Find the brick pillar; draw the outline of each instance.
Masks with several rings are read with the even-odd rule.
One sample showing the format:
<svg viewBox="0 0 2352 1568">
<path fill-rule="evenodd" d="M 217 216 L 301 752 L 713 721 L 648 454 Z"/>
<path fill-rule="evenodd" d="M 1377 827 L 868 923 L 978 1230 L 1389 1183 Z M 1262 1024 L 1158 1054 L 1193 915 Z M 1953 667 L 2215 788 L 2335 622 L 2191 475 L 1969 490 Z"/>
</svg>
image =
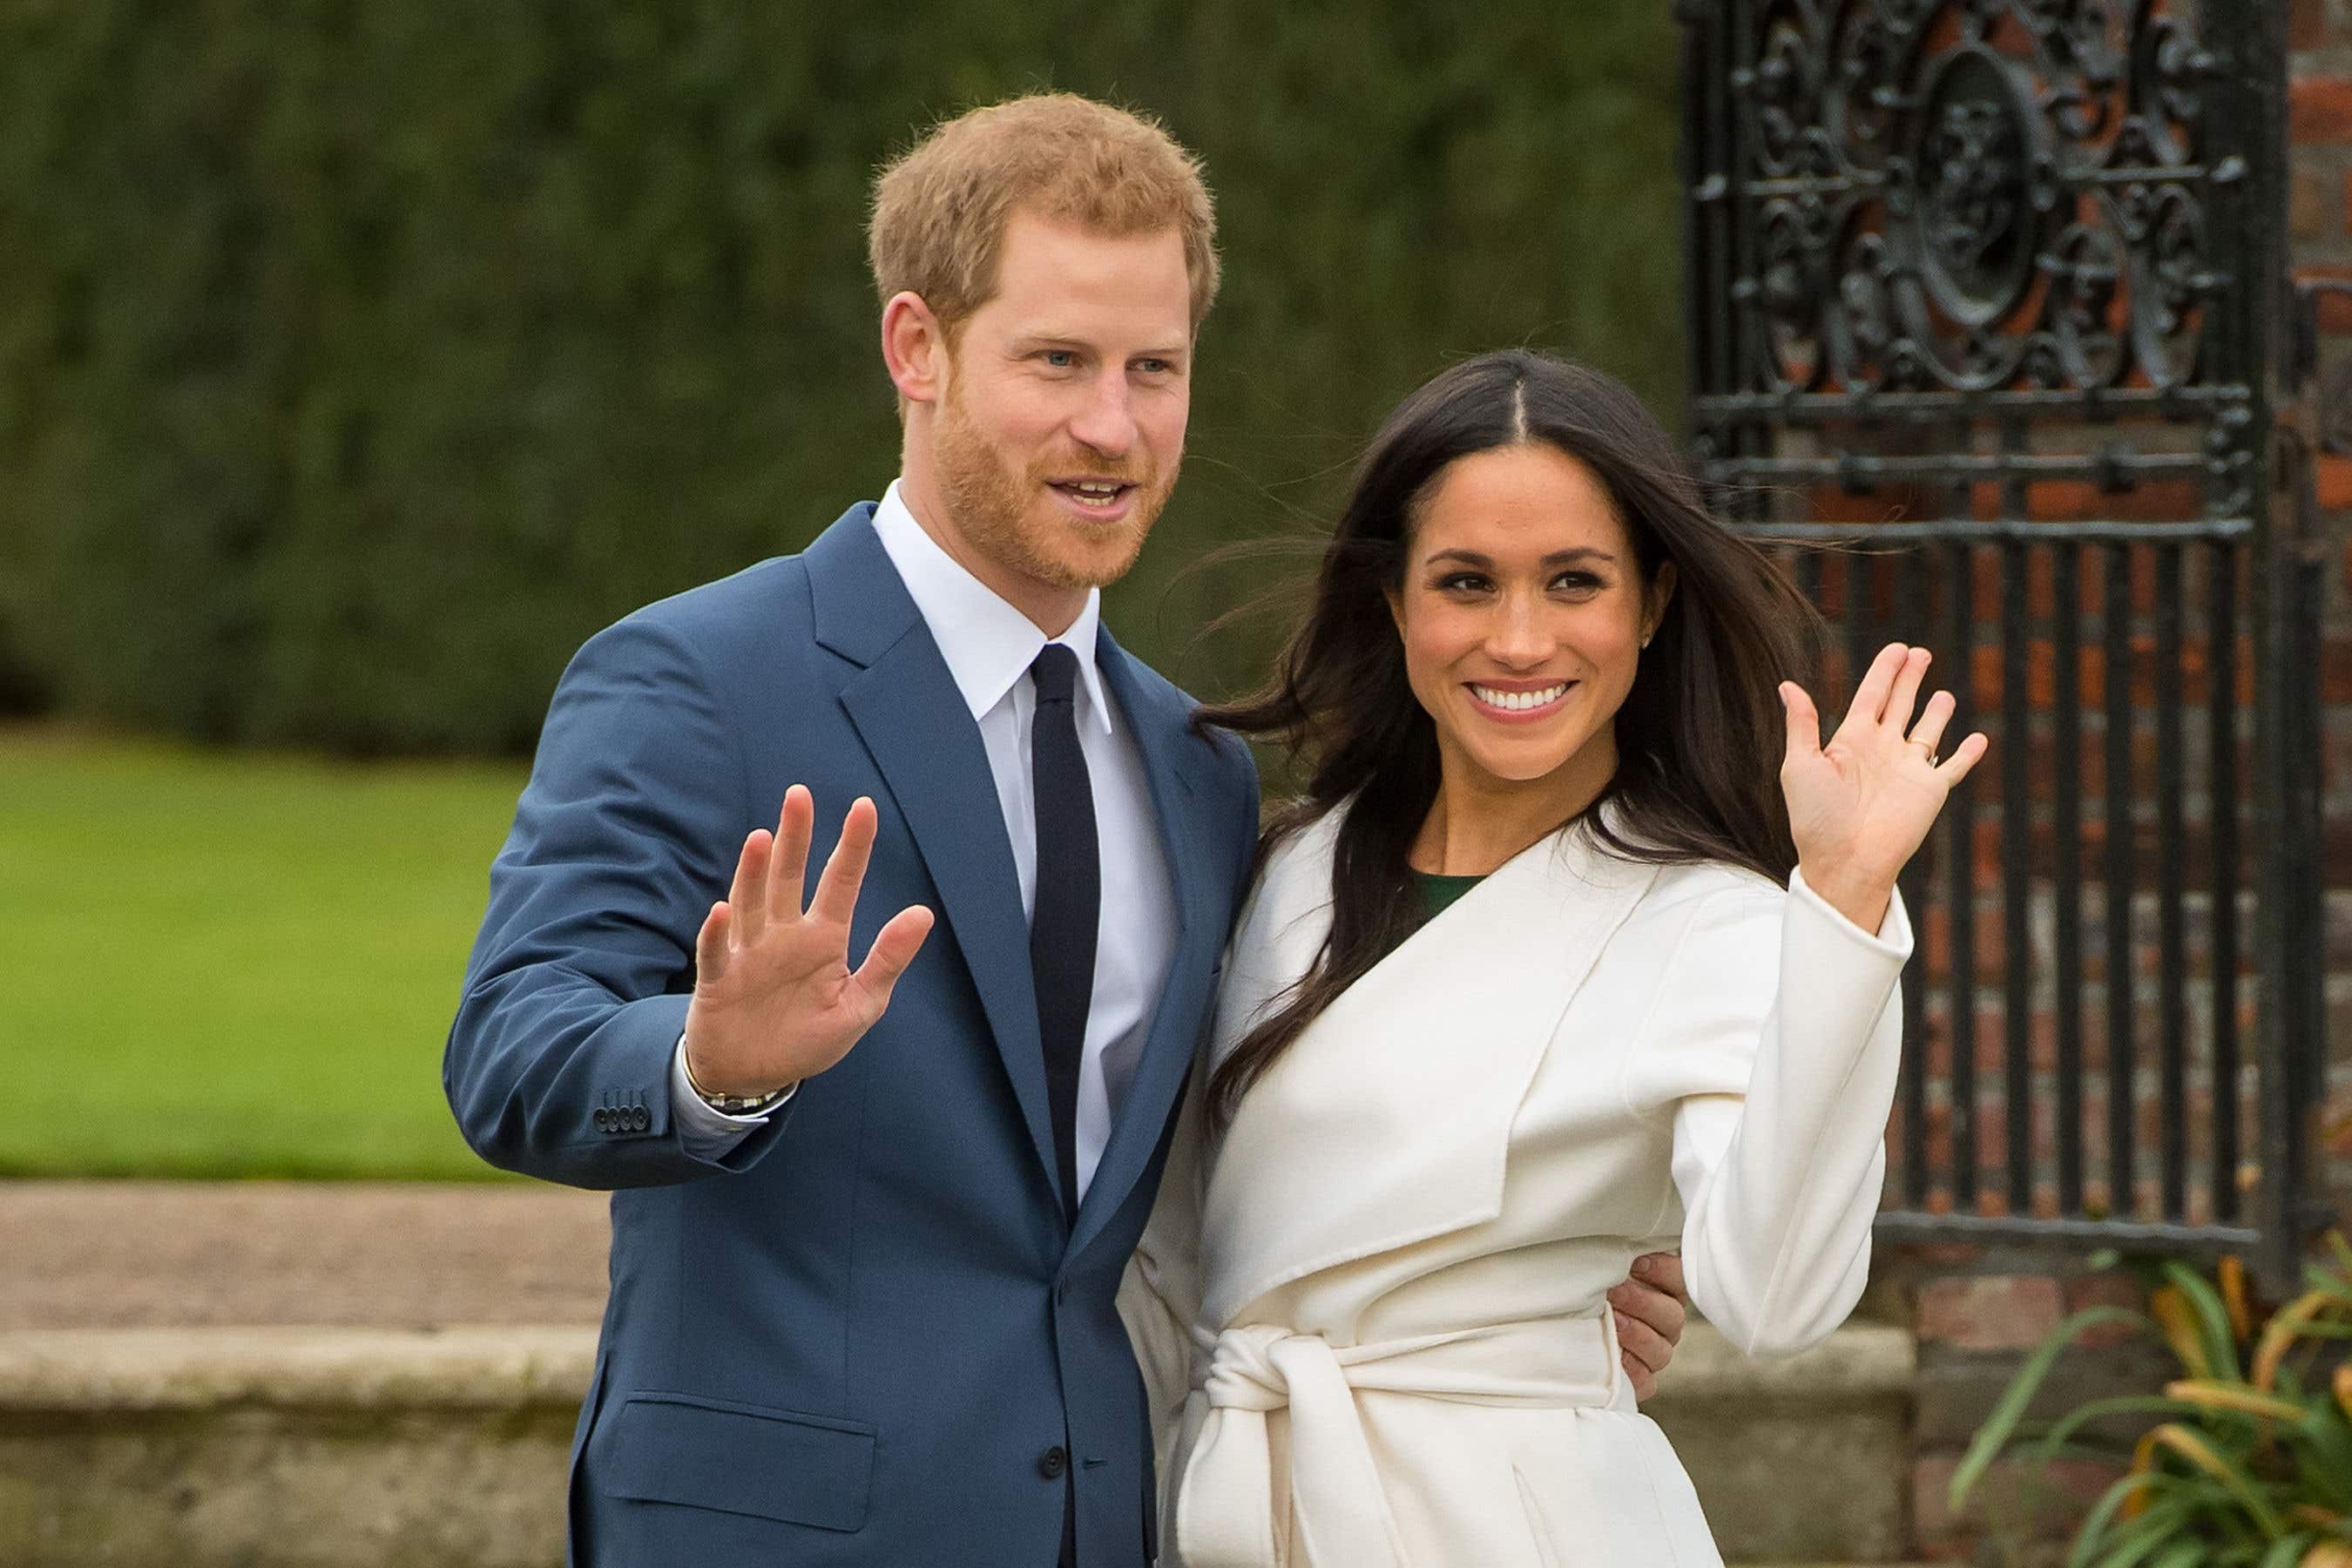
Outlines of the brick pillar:
<svg viewBox="0 0 2352 1568">
<path fill-rule="evenodd" d="M 2323 811 L 2326 826 L 2326 1009 L 2330 1091 L 2322 1123 L 2329 1144 L 2327 1173 L 2337 1215 L 2352 1223 L 2352 457 L 2322 458 L 2317 485 L 2331 562 L 2323 613 Z M 2292 264 L 2300 275 L 2352 276 L 2352 0 L 2290 0 L 2290 237 Z M 2352 301 L 2341 301 L 2324 314 L 2323 364 L 2332 369 L 2352 356 Z"/>
<path fill-rule="evenodd" d="M 2003 1560 L 1998 1541 L 2035 1535 L 2027 1499 L 1998 1470 L 1965 1519 L 1953 1517 L 1946 1502 L 1949 1481 L 1961 1454 L 2031 1346 L 2066 1313 L 2097 1300 L 2138 1306 L 2136 1287 L 2125 1277 L 2053 1269 L 2050 1258 L 1998 1249 L 1938 1247 L 1883 1249 L 1877 1273 L 1884 1295 L 1905 1302 L 1920 1342 L 1912 1505 L 1917 1553 L 1931 1561 Z M 2328 1102 L 2323 1116 L 2326 1173 L 2340 1221 L 2352 1226 L 2352 457 L 2323 458 L 2316 477 L 2330 562 L 2323 614 L 2324 790 Z M 2289 6 L 2290 77 L 2289 260 L 2297 275 L 2352 278 L 2352 0 L 2284 0 Z M 2112 1335 L 2090 1339 L 2058 1366 L 2036 1411 L 2049 1415 L 2105 1393 L 2154 1392 L 2173 1366 L 2160 1347 Z M 2040 1535 L 2060 1535 L 2114 1473 L 2079 1465 L 2053 1470 Z M 2352 299 L 2330 301 L 2323 317 L 2323 363 L 2331 369 L 2352 358 Z M 2113 507 L 2116 497 L 2073 498 L 2052 491 L 2033 497 L 2033 510 L 2043 516 Z M 1979 921 L 1979 955 L 1998 954 L 1999 927 Z"/>
</svg>

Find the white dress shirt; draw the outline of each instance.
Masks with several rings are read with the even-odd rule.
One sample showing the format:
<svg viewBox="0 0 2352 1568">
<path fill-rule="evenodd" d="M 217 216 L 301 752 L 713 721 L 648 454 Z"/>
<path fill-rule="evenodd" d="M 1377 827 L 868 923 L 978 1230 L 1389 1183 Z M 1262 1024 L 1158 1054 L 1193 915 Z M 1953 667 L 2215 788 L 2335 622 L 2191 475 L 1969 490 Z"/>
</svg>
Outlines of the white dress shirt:
<svg viewBox="0 0 2352 1568">
<path fill-rule="evenodd" d="M 1171 876 L 1160 846 L 1142 756 L 1102 685 L 1095 658 L 1100 594 L 1090 593 L 1077 619 L 1056 638 L 1076 656 L 1080 678 L 1074 712 L 1094 797 L 1101 868 L 1096 967 L 1084 1040 L 1076 1116 L 1077 1182 L 1084 1195 L 1135 1073 L 1173 954 L 1177 920 Z M 893 481 L 872 519 L 880 542 L 917 606 L 981 732 L 1017 872 L 1024 913 L 1034 910 L 1036 855 L 1030 738 L 1036 697 L 1028 668 L 1049 640 L 1035 624 L 959 564 L 917 521 Z M 672 1064 L 672 1100 L 682 1139 L 707 1159 L 722 1154 L 767 1118 L 727 1116 L 700 1099 L 686 1080 L 682 1038 Z"/>
</svg>

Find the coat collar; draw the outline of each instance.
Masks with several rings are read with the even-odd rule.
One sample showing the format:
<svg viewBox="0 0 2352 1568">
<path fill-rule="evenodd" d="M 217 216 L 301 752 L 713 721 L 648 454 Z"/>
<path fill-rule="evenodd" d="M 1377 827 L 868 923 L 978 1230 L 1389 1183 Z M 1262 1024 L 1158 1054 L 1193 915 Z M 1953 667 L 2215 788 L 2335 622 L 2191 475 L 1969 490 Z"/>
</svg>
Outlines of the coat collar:
<svg viewBox="0 0 2352 1568">
<path fill-rule="evenodd" d="M 1203 1203 L 1205 1319 L 1222 1328 L 1266 1292 L 1307 1275 L 1489 1221 L 1501 1214 L 1511 1126 L 1564 1013 L 1609 941 L 1654 880 L 1658 868 L 1608 855 L 1582 825 L 1571 825 L 1521 853 L 1422 928 L 1323 1012 L 1248 1091 L 1216 1152 Z M 1332 858 L 1340 812 L 1309 827 L 1273 861 L 1238 932 L 1214 1048 L 1222 1057 L 1312 961 L 1329 929 Z M 1351 1173 L 1345 1184 L 1331 1182 L 1334 1168 Z"/>
</svg>

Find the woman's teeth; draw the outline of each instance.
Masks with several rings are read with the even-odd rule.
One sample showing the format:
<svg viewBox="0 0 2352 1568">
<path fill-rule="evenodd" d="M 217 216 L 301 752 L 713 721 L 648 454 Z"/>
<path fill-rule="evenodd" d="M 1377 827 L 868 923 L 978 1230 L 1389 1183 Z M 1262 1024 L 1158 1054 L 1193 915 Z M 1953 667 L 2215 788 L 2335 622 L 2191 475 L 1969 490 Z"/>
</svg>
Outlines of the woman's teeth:
<svg viewBox="0 0 2352 1568">
<path fill-rule="evenodd" d="M 1558 684 L 1534 690 L 1505 691 L 1473 684 L 1470 689 L 1476 699 L 1486 704 L 1508 710 L 1528 710 L 1541 707 L 1561 697 L 1568 689 L 1568 683 Z"/>
</svg>

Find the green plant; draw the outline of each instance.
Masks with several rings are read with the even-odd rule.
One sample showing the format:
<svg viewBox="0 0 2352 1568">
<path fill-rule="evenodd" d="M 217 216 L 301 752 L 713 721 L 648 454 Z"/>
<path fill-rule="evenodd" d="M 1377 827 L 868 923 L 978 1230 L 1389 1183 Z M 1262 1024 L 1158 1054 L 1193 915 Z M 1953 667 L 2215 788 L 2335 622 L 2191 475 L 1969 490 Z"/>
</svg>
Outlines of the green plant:
<svg viewBox="0 0 2352 1568">
<path fill-rule="evenodd" d="M 1950 1485 L 1956 1512 L 2005 1448 L 2038 1468 L 2061 1457 L 2127 1456 L 2127 1468 L 2091 1509 L 2074 1538 L 2068 1568 L 2352 1568 L 2352 1370 L 2329 1342 L 2352 1339 L 2352 1246 L 2339 1234 L 2328 1237 L 2332 1261 L 2307 1266 L 2306 1291 L 2256 1325 L 2242 1266 L 2230 1257 L 2211 1281 L 2176 1259 L 2156 1264 L 2147 1312 L 2094 1306 L 2062 1321 L 2023 1365 L 1974 1438 Z M 2168 1346 L 2183 1373 L 2157 1394 L 2092 1399 L 2037 1430 L 2026 1428 L 2026 1410 L 2060 1356 L 2088 1330 L 2120 1323 L 2151 1333 Z M 2092 1434 L 2093 1424 L 2116 1416 L 2156 1419 L 2126 1451 Z"/>
</svg>

